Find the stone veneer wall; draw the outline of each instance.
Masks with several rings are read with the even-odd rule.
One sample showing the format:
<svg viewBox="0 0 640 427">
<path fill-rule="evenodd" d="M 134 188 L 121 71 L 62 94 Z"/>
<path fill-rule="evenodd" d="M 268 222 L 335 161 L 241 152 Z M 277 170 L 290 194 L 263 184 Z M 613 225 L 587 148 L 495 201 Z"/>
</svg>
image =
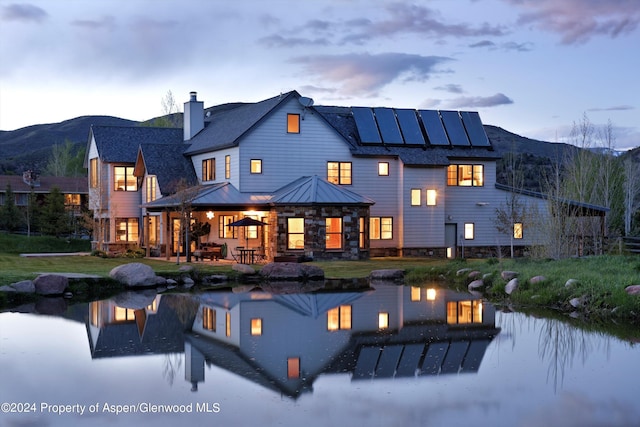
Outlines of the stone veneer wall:
<svg viewBox="0 0 640 427">
<path fill-rule="evenodd" d="M 307 256 L 317 260 L 357 260 L 369 258 L 369 251 L 359 249 L 359 217 L 369 218 L 369 207 L 337 206 L 316 206 L 279 206 L 274 209 L 277 216 L 277 233 L 272 233 L 274 241 L 275 255 Z M 305 221 L 304 250 L 293 250 L 287 249 L 287 218 L 304 217 Z M 330 217 L 338 217 L 342 218 L 343 231 L 342 236 L 342 250 L 325 250 L 325 219 Z M 365 248 L 369 246 L 369 237 L 365 232 Z"/>
</svg>

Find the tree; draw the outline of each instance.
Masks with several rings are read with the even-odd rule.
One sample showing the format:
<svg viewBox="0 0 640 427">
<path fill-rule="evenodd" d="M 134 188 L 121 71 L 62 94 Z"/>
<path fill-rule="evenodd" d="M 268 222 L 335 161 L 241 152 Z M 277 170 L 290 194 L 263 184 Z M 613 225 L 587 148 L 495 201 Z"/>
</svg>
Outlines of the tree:
<svg viewBox="0 0 640 427">
<path fill-rule="evenodd" d="M 640 204 L 638 198 L 640 194 L 640 169 L 631 157 L 624 161 L 624 182 L 623 186 L 624 194 L 624 235 L 628 237 L 631 233 L 633 224 L 632 222 L 634 215 Z"/>
<path fill-rule="evenodd" d="M 520 233 L 524 233 L 524 227 L 529 226 L 527 218 L 527 207 L 520 195 L 524 185 L 524 175 L 520 166 L 520 156 L 515 154 L 513 150 L 505 156 L 505 164 L 507 184 L 511 189 L 507 194 L 505 202 L 500 205 L 496 210 L 496 229 L 501 233 L 507 234 L 510 238 L 510 255 L 513 259 L 515 255 L 514 249 L 515 227 L 516 223 L 521 225 Z"/>
<path fill-rule="evenodd" d="M 10 232 L 12 232 L 19 228 L 23 223 L 23 218 L 21 213 L 15 202 L 15 196 L 9 182 L 6 187 L 4 204 L 2 206 L 0 210 L 0 227 Z"/>
<path fill-rule="evenodd" d="M 64 195 L 61 192 L 59 188 L 53 187 L 50 192 L 46 197 L 40 215 L 40 228 L 44 234 L 53 235 L 57 237 L 70 232 L 70 217 L 68 212 L 65 207 Z"/>
<path fill-rule="evenodd" d="M 144 123 L 144 126 L 157 127 L 180 127 L 181 123 L 177 114 L 180 110 L 170 89 L 161 100 L 161 116 Z"/>
<path fill-rule="evenodd" d="M 52 151 L 44 170 L 46 175 L 61 177 L 77 177 L 86 175 L 83 166 L 85 148 L 78 150 L 76 154 L 73 153 L 75 145 L 69 140 L 66 138 L 64 144 L 57 144 L 52 147 Z"/>
</svg>

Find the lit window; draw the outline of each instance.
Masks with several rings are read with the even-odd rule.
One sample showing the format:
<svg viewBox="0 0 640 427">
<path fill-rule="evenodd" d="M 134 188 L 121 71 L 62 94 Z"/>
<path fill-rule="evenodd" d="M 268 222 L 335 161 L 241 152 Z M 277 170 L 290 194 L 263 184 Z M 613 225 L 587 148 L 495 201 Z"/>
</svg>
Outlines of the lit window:
<svg viewBox="0 0 640 427">
<path fill-rule="evenodd" d="M 253 174 L 261 174 L 262 172 L 262 160 L 258 159 L 254 159 L 250 160 L 250 173 Z"/>
<path fill-rule="evenodd" d="M 298 357 L 291 357 L 287 359 L 287 374 L 289 379 L 295 379 L 300 377 L 300 358 Z"/>
<path fill-rule="evenodd" d="M 411 189 L 411 206 L 420 206 L 421 204 L 421 189 Z"/>
<path fill-rule="evenodd" d="M 116 242 L 137 242 L 139 237 L 138 232 L 138 218 L 118 218 L 115 220 L 116 236 Z"/>
<path fill-rule="evenodd" d="M 254 336 L 258 336 L 262 335 L 262 319 L 260 318 L 255 318 L 251 319 L 251 335 Z"/>
<path fill-rule="evenodd" d="M 287 245 L 287 249 L 304 249 L 304 218 L 287 218 L 287 239 L 288 243 Z"/>
<path fill-rule="evenodd" d="M 360 249 L 364 249 L 366 244 L 365 240 L 366 236 L 365 232 L 365 226 L 366 222 L 364 217 L 360 217 L 359 220 L 359 247 Z"/>
<path fill-rule="evenodd" d="M 411 288 L 410 299 L 413 303 L 414 302 L 420 301 L 421 297 L 421 289 L 422 288 L 413 286 Z"/>
<path fill-rule="evenodd" d="M 216 311 L 213 309 L 207 307 L 203 307 L 202 317 L 203 325 L 203 329 L 208 330 L 215 332 L 216 330 Z"/>
<path fill-rule="evenodd" d="M 342 218 L 326 218 L 325 222 L 326 228 L 326 249 L 342 249 Z"/>
<path fill-rule="evenodd" d="M 447 324 L 453 325 L 458 324 L 475 324 L 482 323 L 482 312 L 483 308 L 482 301 L 478 300 L 468 300 L 464 301 L 453 301 L 447 302 Z"/>
<path fill-rule="evenodd" d="M 231 335 L 231 314 L 228 312 L 227 311 L 225 318 L 225 333 L 227 337 L 230 337 Z"/>
<path fill-rule="evenodd" d="M 147 218 L 149 219 L 148 233 L 149 244 L 152 246 L 156 246 L 158 242 L 158 237 L 160 234 L 160 230 L 159 225 L 160 227 L 159 217 L 154 215 Z"/>
<path fill-rule="evenodd" d="M 65 206 L 79 206 L 81 203 L 81 198 L 80 194 L 66 194 L 64 195 L 65 203 L 64 201 Z"/>
<path fill-rule="evenodd" d="M 437 191 L 434 189 L 428 189 L 427 192 L 426 197 L 426 202 L 427 206 L 434 206 L 436 205 L 437 195 Z"/>
<path fill-rule="evenodd" d="M 352 184 L 352 162 L 327 162 L 327 181 L 328 181 L 334 184 L 339 184 L 348 185 Z"/>
<path fill-rule="evenodd" d="M 123 308 L 115 305 L 114 309 L 113 322 L 129 322 L 135 320 L 135 310 L 131 309 Z"/>
<path fill-rule="evenodd" d="M 290 133 L 300 133 L 300 115 L 298 114 L 287 114 L 287 132 Z"/>
<path fill-rule="evenodd" d="M 145 182 L 145 199 L 147 203 L 156 200 L 156 176 L 152 175 L 146 177 Z"/>
<path fill-rule="evenodd" d="M 133 173 L 134 173 L 134 167 L 116 166 L 115 165 L 114 170 L 115 187 L 116 191 L 137 191 L 137 180 Z"/>
<path fill-rule="evenodd" d="M 437 293 L 436 289 L 432 288 L 428 288 L 426 294 L 426 299 L 429 301 L 433 301 L 436 299 Z"/>
<path fill-rule="evenodd" d="M 226 155 L 225 158 L 225 179 L 230 179 L 231 177 L 231 157 L 230 155 Z"/>
<path fill-rule="evenodd" d="M 370 217 L 370 239 L 375 240 L 389 240 L 393 238 L 393 217 Z"/>
<path fill-rule="evenodd" d="M 452 186 L 484 186 L 484 170 L 483 165 L 449 165 L 447 171 L 447 185 Z"/>
<path fill-rule="evenodd" d="M 258 237 L 258 226 L 248 226 L 246 227 L 245 228 L 245 238 L 250 239 L 257 239 Z M 250 218 L 256 220 L 258 220 L 258 216 L 256 215 L 247 215 L 246 218 Z"/>
<path fill-rule="evenodd" d="M 99 184 L 98 171 L 98 158 L 94 158 L 90 159 L 89 169 L 90 181 L 90 187 L 93 188 L 97 188 Z"/>
<path fill-rule="evenodd" d="M 464 226 L 464 239 L 465 239 L 469 240 L 474 239 L 474 223 L 465 223 Z"/>
<path fill-rule="evenodd" d="M 379 162 L 378 165 L 378 175 L 381 176 L 389 176 L 389 163 L 387 162 Z"/>
<path fill-rule="evenodd" d="M 231 215 L 221 215 L 217 218 L 219 218 L 219 238 L 233 238 L 233 239 L 237 238 L 237 227 L 229 227 L 228 224 L 234 222 L 236 217 Z"/>
<path fill-rule="evenodd" d="M 514 226 L 513 231 L 513 235 L 514 239 L 522 239 L 523 237 L 523 224 L 521 223 L 515 223 Z"/>
<path fill-rule="evenodd" d="M 381 329 L 387 329 L 389 326 L 389 313 L 384 312 L 380 312 L 378 315 L 378 328 Z"/>
<path fill-rule="evenodd" d="M 209 158 L 211 159 L 206 159 L 202 161 L 202 181 L 211 181 L 215 180 L 215 158 Z"/>
<path fill-rule="evenodd" d="M 328 310 L 327 315 L 327 328 L 329 331 L 344 330 L 351 330 L 352 314 L 352 309 L 350 305 L 341 305 L 341 306 Z"/>
</svg>

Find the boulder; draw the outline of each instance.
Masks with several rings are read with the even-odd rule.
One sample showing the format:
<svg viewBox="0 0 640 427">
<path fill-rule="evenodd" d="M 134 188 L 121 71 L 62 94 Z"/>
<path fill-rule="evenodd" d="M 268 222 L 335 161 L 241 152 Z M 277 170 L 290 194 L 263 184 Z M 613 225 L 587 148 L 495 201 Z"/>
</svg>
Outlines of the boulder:
<svg viewBox="0 0 640 427">
<path fill-rule="evenodd" d="M 309 293 L 324 288 L 325 283 L 324 280 L 314 280 L 301 282 L 301 281 L 284 280 L 280 281 L 270 281 L 267 282 L 260 285 L 260 288 L 264 291 L 273 294 L 286 294 Z"/>
<path fill-rule="evenodd" d="M 117 295 L 110 300 L 116 305 L 123 308 L 136 310 L 139 309 L 143 309 L 152 304 L 157 294 L 155 290 L 151 289 L 146 289 L 139 291 L 128 291 Z"/>
<path fill-rule="evenodd" d="M 515 291 L 517 290 L 519 286 L 519 282 L 517 278 L 513 278 L 506 284 L 505 288 L 505 292 L 509 295 L 510 295 Z"/>
<path fill-rule="evenodd" d="M 286 280 L 303 280 L 324 279 L 324 271 L 319 267 L 307 264 L 286 262 L 273 262 L 265 265 L 260 271 L 260 275 L 266 279 L 279 281 Z"/>
<path fill-rule="evenodd" d="M 129 287 L 152 287 L 156 285 L 156 275 L 152 268 L 145 264 L 135 262 L 133 263 L 123 264 L 112 269 L 109 274 L 110 277 L 119 282 L 124 284 Z"/>
<path fill-rule="evenodd" d="M 245 275 L 252 275 L 256 274 L 256 270 L 252 267 L 250 265 L 237 263 L 238 264 L 233 264 L 232 269 L 233 270 Z"/>
<path fill-rule="evenodd" d="M 0 292 L 9 292 L 13 293 L 17 292 L 16 289 L 11 286 L 7 285 L 2 285 L 4 286 L 0 286 Z"/>
<path fill-rule="evenodd" d="M 640 295 L 640 285 L 632 285 L 627 287 L 626 286 L 625 291 L 626 291 L 628 295 Z"/>
<path fill-rule="evenodd" d="M 532 277 L 529 281 L 529 283 L 533 285 L 538 284 L 545 281 L 547 277 L 540 275 Z"/>
<path fill-rule="evenodd" d="M 509 281 L 515 278 L 520 274 L 514 271 L 502 271 L 501 274 L 502 279 L 506 281 Z"/>
<path fill-rule="evenodd" d="M 456 273 L 457 276 L 461 276 L 466 274 L 470 272 L 472 270 L 469 268 L 465 268 L 458 270 Z"/>
<path fill-rule="evenodd" d="M 569 302 L 569 303 L 572 307 L 577 308 L 584 306 L 586 301 L 585 297 L 581 297 L 579 298 L 572 298 Z"/>
<path fill-rule="evenodd" d="M 16 292 L 23 293 L 34 293 L 35 291 L 35 285 L 33 281 L 29 280 L 24 280 L 26 281 L 22 281 L 14 283 L 10 285 Z"/>
<path fill-rule="evenodd" d="M 476 290 L 482 288 L 484 285 L 484 281 L 481 279 L 477 279 L 479 280 L 475 280 L 470 283 L 469 282 L 468 289 L 469 291 Z"/>
<path fill-rule="evenodd" d="M 67 287 L 68 285 L 68 279 L 66 276 L 54 274 L 41 274 L 33 281 L 36 293 L 40 295 L 62 295 Z"/>
<path fill-rule="evenodd" d="M 186 277 L 182 279 L 182 283 L 184 287 L 190 288 L 194 286 L 195 285 L 195 281 L 191 278 L 190 277 Z"/>
<path fill-rule="evenodd" d="M 482 274 L 480 271 L 474 270 L 475 271 L 471 271 L 468 275 L 468 278 L 474 280 L 479 278 L 483 275 Z"/>
<path fill-rule="evenodd" d="M 577 279 L 568 279 L 565 284 L 565 288 L 571 288 L 577 286 L 579 283 Z"/>
<path fill-rule="evenodd" d="M 377 270 L 373 270 L 368 277 L 372 280 L 391 281 L 400 280 L 404 280 L 404 271 L 400 269 L 381 269 Z"/>
</svg>

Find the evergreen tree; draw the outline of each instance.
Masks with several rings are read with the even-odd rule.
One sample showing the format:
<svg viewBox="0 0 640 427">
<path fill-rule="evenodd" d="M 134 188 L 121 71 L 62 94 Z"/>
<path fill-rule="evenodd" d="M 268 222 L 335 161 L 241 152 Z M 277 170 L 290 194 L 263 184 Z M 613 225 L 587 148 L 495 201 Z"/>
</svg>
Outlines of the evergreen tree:
<svg viewBox="0 0 640 427">
<path fill-rule="evenodd" d="M 0 228 L 4 229 L 10 232 L 14 231 L 20 227 L 23 223 L 23 217 L 19 209 L 15 203 L 15 196 L 11 188 L 11 185 L 8 183 L 6 188 L 4 204 L 0 208 Z"/>
<path fill-rule="evenodd" d="M 45 234 L 59 236 L 70 232 L 70 217 L 65 207 L 64 195 L 61 192 L 59 188 L 53 187 L 51 191 L 46 197 L 41 211 L 39 217 L 41 231 Z"/>
</svg>

